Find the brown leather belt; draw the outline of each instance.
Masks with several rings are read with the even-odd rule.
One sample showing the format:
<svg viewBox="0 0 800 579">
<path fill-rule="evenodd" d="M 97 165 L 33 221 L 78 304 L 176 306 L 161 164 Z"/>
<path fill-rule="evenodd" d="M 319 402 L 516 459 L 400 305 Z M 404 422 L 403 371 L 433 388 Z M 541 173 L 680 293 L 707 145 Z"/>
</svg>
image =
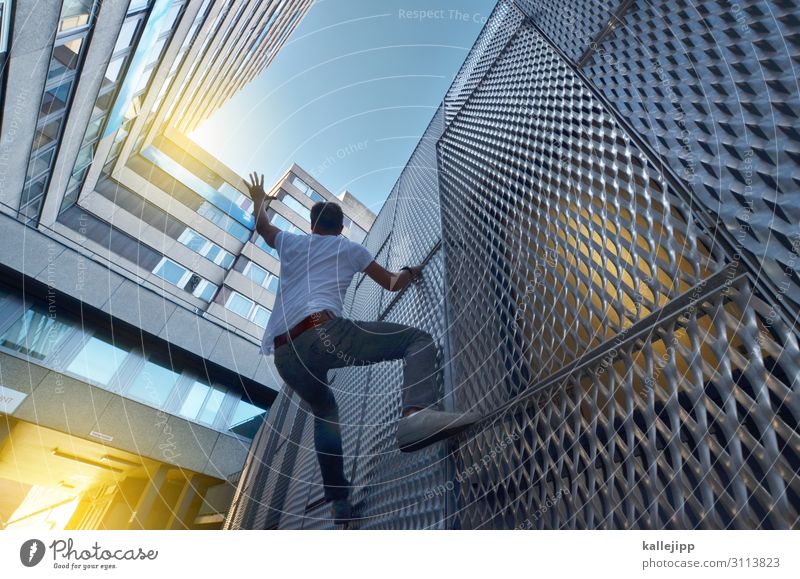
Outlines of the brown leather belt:
<svg viewBox="0 0 800 579">
<path fill-rule="evenodd" d="M 306 330 L 320 325 L 334 317 L 326 310 L 315 312 L 304 318 L 294 326 L 287 332 L 279 335 L 274 338 L 274 345 L 275 349 L 287 343 L 289 339 L 295 339 Z"/>
</svg>

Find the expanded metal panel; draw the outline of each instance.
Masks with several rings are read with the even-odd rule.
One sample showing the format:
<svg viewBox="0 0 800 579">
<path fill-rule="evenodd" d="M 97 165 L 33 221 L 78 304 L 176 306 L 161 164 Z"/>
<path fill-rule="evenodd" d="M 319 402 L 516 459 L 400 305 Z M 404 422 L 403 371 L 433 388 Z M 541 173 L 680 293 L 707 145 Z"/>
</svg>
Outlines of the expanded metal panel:
<svg viewBox="0 0 800 579">
<path fill-rule="evenodd" d="M 449 123 L 472 92 L 488 69 L 509 41 L 518 25 L 523 21 L 523 16 L 513 3 L 507 0 L 500 0 L 494 9 L 456 76 L 444 99 L 444 105 L 446 122 Z"/>
<path fill-rule="evenodd" d="M 450 125 L 440 141 L 444 242 L 447 254 L 456 369 L 466 382 L 476 387 L 458 389 L 462 407 L 491 409 L 662 307 L 679 294 L 720 268 L 722 256 L 712 251 L 713 241 L 699 231 L 687 210 L 654 168 L 575 75 L 531 27 L 523 28 Z"/>
<path fill-rule="evenodd" d="M 288 484 L 284 501 L 280 508 L 280 519 L 277 527 L 284 529 L 301 529 L 305 518 L 305 513 L 311 488 L 308 483 L 309 477 L 306 473 L 312 472 L 317 459 L 314 450 L 313 431 L 313 420 L 309 419 L 307 414 L 302 415 L 303 430 L 299 440 L 296 457 Z"/>
<path fill-rule="evenodd" d="M 694 298 L 702 298 L 662 318 L 657 325 L 624 339 L 605 355 L 592 359 L 552 384 L 545 384 L 492 418 L 484 429 L 466 435 L 458 454 L 456 487 L 463 526 L 481 528 L 593 529 L 597 528 L 716 529 L 797 528 L 800 518 L 800 437 L 797 432 L 800 407 L 796 383 L 800 359 L 796 337 L 771 316 L 771 307 L 755 296 L 747 278 L 739 278 L 729 287 L 699 288 Z"/>
<path fill-rule="evenodd" d="M 576 61 L 588 50 L 594 46 L 593 42 L 609 23 L 617 23 L 615 13 L 622 2 L 618 0 L 607 1 L 603 0 L 515 0 L 518 6 L 571 60 Z"/>
<path fill-rule="evenodd" d="M 453 482 L 460 526 L 470 528 L 796 528 L 800 503 L 797 373 L 800 362 L 796 338 L 742 277 L 726 290 L 728 260 L 655 167 L 569 67 L 533 29 L 522 28 L 448 126 L 439 144 L 444 246 L 448 263 L 448 298 L 452 312 L 454 389 L 462 407 L 481 406 L 491 417 L 460 438 Z"/>
<path fill-rule="evenodd" d="M 262 425 L 256 438 L 248 454 L 225 525 L 225 529 L 262 529 L 277 526 L 283 504 L 276 504 L 276 497 L 283 478 L 280 465 L 284 464 L 293 426 L 295 422 L 297 403 L 291 399 L 293 395 L 282 389 L 274 402 L 267 420 Z"/>
<path fill-rule="evenodd" d="M 765 279 L 771 280 L 778 295 L 795 309 L 800 303 L 800 196 L 796 195 L 800 184 L 800 92 L 797 79 L 800 75 L 800 43 L 798 39 L 799 2 L 762 0 L 738 4 L 718 0 L 650 2 L 638 0 L 627 11 L 620 26 L 608 36 L 583 71 L 673 169 L 697 197 L 727 229 Z"/>
<path fill-rule="evenodd" d="M 226 530 L 244 528 L 245 513 L 252 508 L 252 497 L 254 489 L 259 486 L 257 479 L 265 473 L 256 458 L 267 456 L 268 448 L 271 444 L 269 433 L 274 427 L 275 421 L 279 413 L 283 415 L 283 411 L 279 412 L 280 400 L 276 399 L 273 404 L 266 418 L 262 423 L 254 438 L 247 458 L 240 474 L 231 504 L 228 511 L 222 528 Z"/>
<path fill-rule="evenodd" d="M 431 497 L 430 489 L 446 484 L 448 459 L 442 442 L 415 453 L 409 454 L 400 453 L 396 444 L 396 430 L 401 398 L 402 362 L 373 366 L 362 424 L 362 444 L 359 454 L 355 482 L 361 488 L 359 514 L 365 519 L 359 523 L 360 528 L 404 529 L 413 528 L 443 528 L 446 510 L 444 497 Z M 437 343 L 439 364 L 443 366 L 446 362 L 446 334 L 444 304 L 442 298 L 444 286 L 444 267 L 439 250 L 431 258 L 424 271 L 424 282 L 410 287 L 385 315 L 385 321 L 411 324 L 431 333 Z M 445 395 L 444 372 L 437 374 L 439 399 Z"/>
<path fill-rule="evenodd" d="M 437 156 L 436 145 L 444 127 L 444 109 L 440 106 L 400 176 L 396 187 L 397 203 L 388 264 L 388 269 L 397 270 L 404 266 L 422 263 L 440 240 L 441 221 L 439 207 L 439 192 L 437 172 Z"/>
</svg>

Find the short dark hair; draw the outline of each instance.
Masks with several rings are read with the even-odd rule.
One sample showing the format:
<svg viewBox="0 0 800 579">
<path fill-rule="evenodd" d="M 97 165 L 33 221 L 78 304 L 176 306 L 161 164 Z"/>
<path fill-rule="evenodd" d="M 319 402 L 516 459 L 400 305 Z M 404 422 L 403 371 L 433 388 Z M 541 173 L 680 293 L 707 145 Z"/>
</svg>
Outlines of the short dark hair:
<svg viewBox="0 0 800 579">
<path fill-rule="evenodd" d="M 333 202 L 317 202 L 312 207 L 310 212 L 311 220 L 312 230 L 316 228 L 327 231 L 335 231 L 343 228 L 343 214 L 341 206 Z"/>
</svg>

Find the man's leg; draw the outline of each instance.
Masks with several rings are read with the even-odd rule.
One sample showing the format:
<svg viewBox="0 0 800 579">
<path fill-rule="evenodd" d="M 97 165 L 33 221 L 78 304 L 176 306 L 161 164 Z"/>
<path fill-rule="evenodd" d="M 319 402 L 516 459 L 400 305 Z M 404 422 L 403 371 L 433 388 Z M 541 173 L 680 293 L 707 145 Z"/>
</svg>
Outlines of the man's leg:
<svg viewBox="0 0 800 579">
<path fill-rule="evenodd" d="M 434 408 L 437 401 L 436 391 L 440 369 L 436 359 L 436 346 L 430 334 L 420 329 L 398 323 L 357 321 L 344 318 L 337 318 L 317 328 L 323 352 L 322 356 L 332 367 L 355 366 L 402 358 L 404 362 L 402 394 L 402 408 L 404 417 L 398 422 L 397 439 L 399 449 L 404 452 L 413 452 L 455 435 L 469 427 L 481 418 L 477 412 L 444 412 Z M 420 412 L 409 413 L 416 407 Z"/>
<path fill-rule="evenodd" d="M 436 345 L 431 335 L 424 330 L 398 323 L 378 321 L 358 321 L 345 318 L 337 318 L 332 322 L 325 324 L 324 328 L 316 328 L 324 349 L 325 357 L 331 367 L 357 366 L 392 360 L 403 359 L 402 411 L 404 415 L 413 409 L 421 409 L 437 404 L 437 381 L 441 370 L 437 363 Z"/>
<path fill-rule="evenodd" d="M 323 481 L 325 497 L 330 500 L 348 497 L 350 484 L 344 474 L 341 435 L 337 403 L 327 380 L 327 369 L 309 365 L 309 356 L 303 355 L 304 349 L 297 341 L 294 349 L 292 344 L 280 348 L 275 354 L 275 363 L 279 373 L 289 387 L 293 390 L 310 406 L 314 416 L 314 443 Z"/>
</svg>

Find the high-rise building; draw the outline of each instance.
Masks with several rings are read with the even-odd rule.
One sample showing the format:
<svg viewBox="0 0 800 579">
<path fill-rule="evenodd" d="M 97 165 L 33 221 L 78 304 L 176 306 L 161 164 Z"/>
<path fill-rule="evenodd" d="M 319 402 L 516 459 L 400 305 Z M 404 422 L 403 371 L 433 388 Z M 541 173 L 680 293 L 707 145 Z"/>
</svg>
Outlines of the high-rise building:
<svg viewBox="0 0 800 579">
<path fill-rule="evenodd" d="M 0 137 L 0 457 L 0 523 L 7 528 L 219 528 L 254 435 L 269 410 L 280 384 L 270 358 L 259 354 L 260 341 L 273 304 L 280 266 L 274 252 L 255 235 L 251 203 L 243 179 L 185 136 L 270 63 L 309 8 L 311 0 L 133 0 L 127 1 L 0 2 L 0 56 L 4 65 Z M 270 217 L 278 227 L 309 233 L 308 210 L 319 199 L 338 201 L 348 219 L 344 234 L 361 241 L 375 217 L 347 192 L 337 197 L 294 164 L 273 187 Z"/>
<path fill-rule="evenodd" d="M 398 452 L 394 437 L 400 406 L 401 362 L 336 370 L 329 376 L 340 407 L 346 472 L 354 486 L 355 528 L 601 529 L 796 528 L 800 525 L 800 482 L 798 306 L 800 302 L 800 213 L 797 190 L 800 162 L 797 19 L 796 3 L 761 0 L 731 6 L 704 0 L 692 2 L 499 0 L 364 242 L 389 269 L 425 261 L 424 282 L 392 295 L 362 277 L 349 289 L 346 314 L 357 319 L 396 321 L 421 327 L 436 337 L 444 370 L 441 394 L 445 409 L 478 409 L 486 419 L 454 439 L 409 455 Z M 313 419 L 291 392 L 281 392 L 255 439 L 224 528 L 332 528 L 313 447 Z"/>
</svg>

